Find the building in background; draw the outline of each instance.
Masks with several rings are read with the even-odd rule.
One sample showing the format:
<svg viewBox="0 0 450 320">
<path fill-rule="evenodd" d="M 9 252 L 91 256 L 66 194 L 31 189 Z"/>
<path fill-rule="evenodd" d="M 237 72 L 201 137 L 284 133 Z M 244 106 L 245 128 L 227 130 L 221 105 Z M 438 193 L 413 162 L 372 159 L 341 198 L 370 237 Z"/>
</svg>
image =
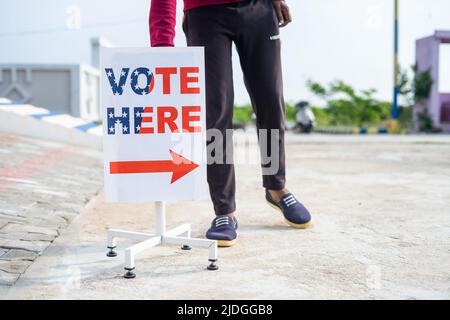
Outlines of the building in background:
<svg viewBox="0 0 450 320">
<path fill-rule="evenodd" d="M 450 44 L 450 31 L 436 31 L 433 35 L 416 40 L 416 60 L 418 71 L 423 72 L 429 70 L 432 78 L 433 82 L 430 92 L 429 98 L 415 105 L 414 110 L 414 115 L 416 130 L 418 127 L 418 114 L 426 110 L 435 127 L 447 132 L 450 132 L 450 93 L 439 92 L 439 82 L 440 44 Z"/>
<path fill-rule="evenodd" d="M 15 103 L 22 104 L 30 104 L 40 107 L 46 108 L 56 113 L 65 113 L 88 120 L 96 121 L 101 119 L 100 103 L 99 98 L 100 79 L 99 64 L 99 52 L 101 47 L 109 47 L 110 45 L 105 39 L 99 38 L 93 38 L 91 41 L 91 65 L 79 64 L 0 64 L 0 97 L 7 98 Z"/>
</svg>

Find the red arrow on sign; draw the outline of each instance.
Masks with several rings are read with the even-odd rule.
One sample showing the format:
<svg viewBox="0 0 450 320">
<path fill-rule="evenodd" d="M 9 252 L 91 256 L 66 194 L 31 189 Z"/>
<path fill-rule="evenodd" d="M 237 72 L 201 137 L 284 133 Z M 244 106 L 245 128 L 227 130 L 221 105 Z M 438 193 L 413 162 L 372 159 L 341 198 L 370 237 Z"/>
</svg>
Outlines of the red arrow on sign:
<svg viewBox="0 0 450 320">
<path fill-rule="evenodd" d="M 110 174 L 119 174 L 142 173 L 153 173 L 172 172 L 171 184 L 198 167 L 199 165 L 191 161 L 171 150 L 169 150 L 173 160 L 137 161 L 120 161 L 110 162 Z"/>
</svg>

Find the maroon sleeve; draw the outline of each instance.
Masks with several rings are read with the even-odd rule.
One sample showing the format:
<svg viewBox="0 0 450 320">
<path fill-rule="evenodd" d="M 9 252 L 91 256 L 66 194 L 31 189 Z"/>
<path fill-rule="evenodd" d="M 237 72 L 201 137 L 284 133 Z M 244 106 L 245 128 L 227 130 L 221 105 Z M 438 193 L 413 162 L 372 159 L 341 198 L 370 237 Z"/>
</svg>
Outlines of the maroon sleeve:
<svg viewBox="0 0 450 320">
<path fill-rule="evenodd" d="M 174 46 L 173 40 L 175 36 L 176 12 L 176 0 L 151 0 L 149 19 L 150 42 L 152 47 L 169 46 Z"/>
</svg>

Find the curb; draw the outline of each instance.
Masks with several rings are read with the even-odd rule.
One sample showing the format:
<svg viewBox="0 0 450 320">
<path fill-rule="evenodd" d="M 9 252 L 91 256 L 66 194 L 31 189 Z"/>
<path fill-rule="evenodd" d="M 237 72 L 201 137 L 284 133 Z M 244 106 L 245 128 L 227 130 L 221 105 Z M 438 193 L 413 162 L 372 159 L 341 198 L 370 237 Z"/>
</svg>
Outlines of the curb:
<svg viewBox="0 0 450 320">
<path fill-rule="evenodd" d="M 0 131 L 22 135 L 25 135 L 43 139 L 99 149 L 101 149 L 101 138 L 103 130 L 102 125 L 97 122 L 75 117 L 68 114 L 54 112 L 47 109 L 28 104 L 21 104 L 15 103 L 5 98 L 0 98 Z"/>
<path fill-rule="evenodd" d="M 389 134 L 388 128 L 380 127 L 326 127 L 317 127 L 313 129 L 313 131 L 318 133 L 337 134 L 359 134 L 363 135 L 368 134 Z"/>
</svg>

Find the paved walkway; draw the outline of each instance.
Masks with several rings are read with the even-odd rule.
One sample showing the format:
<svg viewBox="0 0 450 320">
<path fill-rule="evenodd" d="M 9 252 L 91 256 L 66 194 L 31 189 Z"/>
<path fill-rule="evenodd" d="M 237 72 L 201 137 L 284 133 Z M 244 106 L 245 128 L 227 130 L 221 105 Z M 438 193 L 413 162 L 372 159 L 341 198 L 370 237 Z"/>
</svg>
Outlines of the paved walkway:
<svg viewBox="0 0 450 320">
<path fill-rule="evenodd" d="M 288 136 L 288 185 L 311 210 L 314 216 L 314 227 L 308 230 L 295 230 L 286 226 L 278 214 L 265 204 L 257 165 L 237 165 L 239 240 L 236 246 L 219 250 L 219 271 L 206 271 L 207 253 L 201 249 L 182 251 L 176 247 L 155 248 L 138 256 L 136 263 L 137 278 L 132 280 L 123 279 L 123 250 L 116 259 L 105 257 L 105 230 L 108 226 L 150 232 L 153 225 L 153 205 L 112 205 L 103 203 L 103 193 L 96 196 L 74 221 L 47 249 L 13 287 L 0 287 L 0 293 L 4 298 L 135 299 L 198 298 L 203 299 L 304 298 L 409 299 L 450 298 L 450 136 L 416 137 Z M 168 205 L 168 228 L 187 221 L 193 224 L 193 236 L 203 236 L 213 215 L 210 202 L 184 202 Z M 130 243 L 119 242 L 120 251 Z M 67 192 L 67 187 L 60 187 L 58 192 Z M 90 160 L 94 165 L 99 161 L 95 157 Z M 97 172 L 94 180 L 101 178 Z"/>
<path fill-rule="evenodd" d="M 101 176 L 101 152 L 55 143 L 50 143 L 14 135 L 0 134 L 0 285 L 12 285 L 29 266 L 52 242 L 80 211 L 94 194 L 98 191 L 102 183 Z"/>
</svg>

